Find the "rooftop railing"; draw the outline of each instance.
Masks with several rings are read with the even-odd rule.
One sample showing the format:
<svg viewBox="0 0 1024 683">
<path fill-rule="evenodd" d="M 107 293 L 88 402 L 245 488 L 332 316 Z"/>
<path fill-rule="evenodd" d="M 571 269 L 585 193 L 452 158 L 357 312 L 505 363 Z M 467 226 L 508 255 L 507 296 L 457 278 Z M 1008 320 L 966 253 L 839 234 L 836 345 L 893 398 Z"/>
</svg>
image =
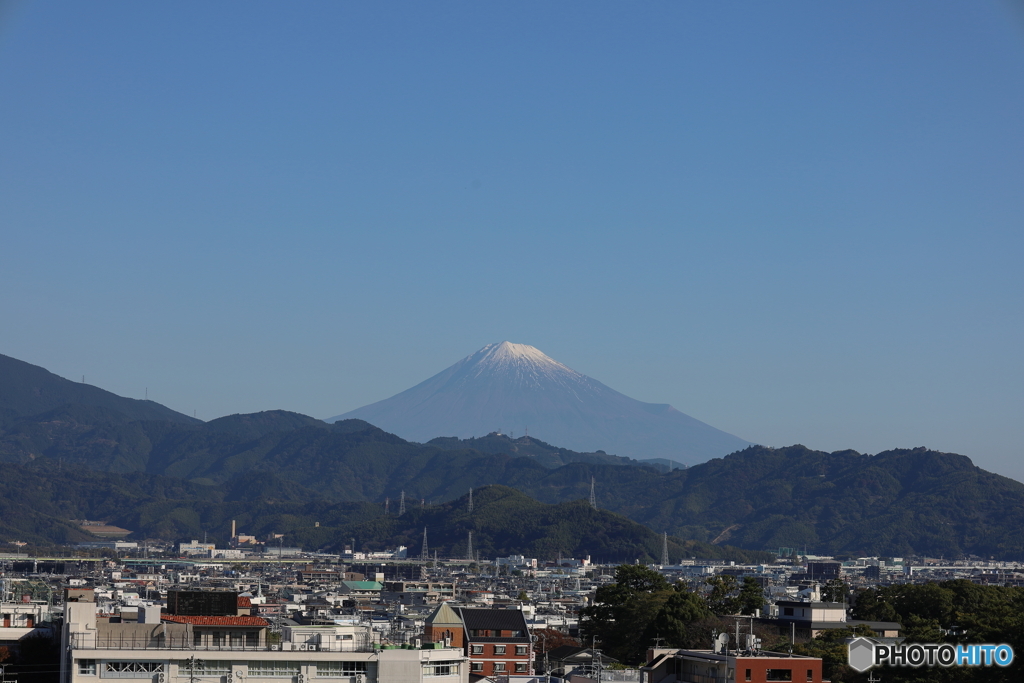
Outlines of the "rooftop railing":
<svg viewBox="0 0 1024 683">
<path fill-rule="evenodd" d="M 206 638 L 197 643 L 193 636 L 161 635 L 155 637 L 103 636 L 72 634 L 70 641 L 72 649 L 85 650 L 172 650 L 213 652 L 313 651 L 336 652 L 371 652 L 378 648 L 367 639 L 318 642 L 314 637 L 308 642 L 290 641 L 272 642 L 260 641 L 252 642 L 242 638 L 232 638 L 226 634 L 220 643 L 212 642 Z"/>
</svg>

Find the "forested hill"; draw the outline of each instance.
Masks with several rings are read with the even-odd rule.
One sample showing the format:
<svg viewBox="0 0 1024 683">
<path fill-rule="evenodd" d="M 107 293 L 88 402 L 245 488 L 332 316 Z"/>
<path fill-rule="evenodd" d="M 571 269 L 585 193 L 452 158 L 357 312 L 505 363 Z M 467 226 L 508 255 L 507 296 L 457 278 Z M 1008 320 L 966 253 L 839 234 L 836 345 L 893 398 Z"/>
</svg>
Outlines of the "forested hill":
<svg viewBox="0 0 1024 683">
<path fill-rule="evenodd" d="M 976 467 L 967 457 L 922 449 L 889 451 L 872 456 L 849 451 L 825 453 L 798 446 L 776 449 L 756 446 L 682 470 L 666 473 L 604 453 L 576 453 L 525 437 L 513 439 L 499 435 L 467 440 L 445 439 L 426 444 L 411 443 L 357 419 L 330 424 L 285 410 L 230 416 L 204 423 L 171 412 L 176 419 L 155 419 L 147 411 L 168 409 L 111 395 L 114 403 L 64 404 L 27 416 L 33 403 L 17 403 L 0 423 L 0 463 L 44 463 L 43 471 L 60 468 L 81 472 L 146 473 L 194 487 L 196 496 L 207 490 L 246 492 L 254 500 L 378 503 L 401 496 L 437 504 L 461 498 L 470 489 L 494 484 L 513 487 L 548 505 L 587 498 L 593 477 L 599 508 L 622 514 L 656 532 L 716 544 L 726 543 L 753 550 L 806 549 L 813 553 L 957 556 L 968 554 L 1024 559 L 1024 485 Z M 9 390 L 8 377 L 24 390 L 42 370 L 7 358 L 0 393 L 9 398 L 34 392 Z M 75 384 L 52 376 L 61 391 Z M 142 420 L 121 410 L 144 408 Z"/>
<path fill-rule="evenodd" d="M 64 379 L 40 367 L 0 354 L 0 424 L 15 417 L 35 415 L 69 404 L 110 409 L 132 420 L 163 420 L 180 423 L 198 423 L 199 421 L 152 401 L 125 398 L 91 385 Z"/>
<path fill-rule="evenodd" d="M 646 465 L 660 471 L 663 467 L 627 458 L 608 454 L 602 451 L 582 453 L 552 445 L 526 435 L 517 438 L 499 433 L 492 433 L 482 437 L 462 439 L 454 437 L 440 437 L 431 440 L 426 444 L 448 450 L 459 450 L 470 449 L 485 453 L 507 454 L 515 456 L 531 458 L 545 467 L 553 468 L 576 462 L 595 464 L 642 466 Z"/>
<path fill-rule="evenodd" d="M 443 557 L 467 555 L 468 533 L 473 532 L 473 547 L 483 558 L 519 554 L 549 559 L 589 555 L 608 562 L 650 562 L 660 557 L 662 536 L 616 513 L 592 509 L 584 500 L 547 505 L 507 487 L 482 487 L 474 492 L 474 511 L 469 512 L 467 496 L 444 504 L 422 506 L 410 499 L 404 516 L 375 503 L 343 503 L 318 500 L 314 492 L 272 475 L 247 474 L 226 485 L 206 486 L 144 473 L 119 474 L 54 470 L 46 463 L 6 466 L 0 485 L 0 537 L 11 537 L 35 544 L 63 543 L 87 540 L 92 537 L 69 519 L 100 519 L 135 531 L 133 538 L 189 539 L 208 534 L 210 540 L 225 544 L 232 519 L 242 531 L 262 537 L 283 532 L 286 542 L 310 550 L 338 551 L 353 538 L 360 549 L 379 550 L 405 545 L 416 555 L 421 550 L 423 529 L 427 528 L 430 547 Z M 692 557 L 749 562 L 770 561 L 771 554 L 669 537 L 669 548 L 672 558 Z"/>
</svg>

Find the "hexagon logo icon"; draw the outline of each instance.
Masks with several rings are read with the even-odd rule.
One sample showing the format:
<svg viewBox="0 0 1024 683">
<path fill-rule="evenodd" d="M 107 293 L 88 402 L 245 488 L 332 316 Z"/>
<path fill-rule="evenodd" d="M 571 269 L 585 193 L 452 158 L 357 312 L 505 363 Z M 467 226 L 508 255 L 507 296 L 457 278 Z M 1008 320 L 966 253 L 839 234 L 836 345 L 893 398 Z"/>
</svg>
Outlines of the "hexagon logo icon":
<svg viewBox="0 0 1024 683">
<path fill-rule="evenodd" d="M 873 666 L 874 662 L 874 644 L 870 639 L 859 637 L 852 640 L 848 646 L 848 659 L 850 667 L 859 672 L 865 671 Z"/>
</svg>

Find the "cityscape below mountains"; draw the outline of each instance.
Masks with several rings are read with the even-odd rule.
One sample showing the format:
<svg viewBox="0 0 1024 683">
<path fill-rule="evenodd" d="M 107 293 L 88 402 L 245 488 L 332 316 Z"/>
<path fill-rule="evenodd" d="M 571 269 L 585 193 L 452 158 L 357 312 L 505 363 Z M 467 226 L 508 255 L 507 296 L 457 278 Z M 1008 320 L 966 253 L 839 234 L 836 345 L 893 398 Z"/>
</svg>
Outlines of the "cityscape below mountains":
<svg viewBox="0 0 1024 683">
<path fill-rule="evenodd" d="M 681 469 L 670 458 L 632 458 L 606 449 L 576 450 L 524 434 L 515 438 L 498 432 L 454 436 L 442 429 L 424 442 L 409 441 L 365 420 L 341 416 L 331 422 L 281 410 L 200 421 L 152 402 L 124 398 L 5 356 L 0 358 L 0 458 L 7 474 L 0 483 L 0 539 L 42 545 L 90 541 L 95 530 L 71 520 L 100 520 L 127 531 L 132 539 L 170 542 L 203 536 L 224 540 L 229 520 L 238 519 L 255 535 L 283 534 L 298 548 L 336 552 L 354 538 L 360 547 L 373 552 L 413 543 L 422 525 L 435 527 L 433 549 L 457 557 L 470 531 L 478 533 L 476 550 L 486 553 L 527 553 L 543 557 L 585 555 L 625 561 L 657 559 L 664 535 L 674 554 L 739 559 L 796 548 L 827 554 L 1024 558 L 1024 484 L 976 468 L 967 457 L 919 448 L 868 455 L 850 451 L 826 453 L 795 445 L 784 449 L 748 445 Z M 519 411 L 533 395 L 568 401 L 579 416 L 594 395 L 602 406 L 640 404 L 572 371 L 531 347 L 505 343 L 487 347 L 421 385 L 385 402 L 390 413 L 419 395 L 426 414 L 442 405 L 488 404 L 494 412 L 504 396 Z M 471 521 L 463 517 L 467 493 L 476 489 L 481 512 Z M 697 422 L 697 434 L 724 434 Z M 690 424 L 671 417 L 673 429 Z"/>
<path fill-rule="evenodd" d="M 715 674 L 671 680 L 734 680 L 742 665 L 751 680 L 793 680 L 794 662 L 801 681 L 859 683 L 844 654 L 852 638 L 897 643 L 969 622 L 1009 642 L 1024 580 L 1024 484 L 977 468 L 966 456 L 915 448 L 868 454 L 750 445 L 695 463 L 696 453 L 730 436 L 665 407 L 652 411 L 528 347 L 505 343 L 485 348 L 416 388 L 354 413 L 401 422 L 402 409 L 423 406 L 405 427 L 475 404 L 474 420 L 498 420 L 506 397 L 519 416 L 554 430 L 560 422 L 539 420 L 543 410 L 597 422 L 622 407 L 620 443 L 634 443 L 632 454 L 573 449 L 525 434 L 475 433 L 470 421 L 450 421 L 432 437 L 413 442 L 350 414 L 327 421 L 283 410 L 225 416 L 205 423 L 150 401 L 131 400 L 0 355 L 0 641 L 0 659 L 26 683 L 87 682 L 95 677 L 253 677 L 276 683 L 312 676 L 360 683 L 532 683 L 642 683 L 671 657 Z M 645 424 L 692 432 L 685 449 L 648 452 L 636 444 Z M 746 634 L 727 635 L 742 620 Z"/>
</svg>

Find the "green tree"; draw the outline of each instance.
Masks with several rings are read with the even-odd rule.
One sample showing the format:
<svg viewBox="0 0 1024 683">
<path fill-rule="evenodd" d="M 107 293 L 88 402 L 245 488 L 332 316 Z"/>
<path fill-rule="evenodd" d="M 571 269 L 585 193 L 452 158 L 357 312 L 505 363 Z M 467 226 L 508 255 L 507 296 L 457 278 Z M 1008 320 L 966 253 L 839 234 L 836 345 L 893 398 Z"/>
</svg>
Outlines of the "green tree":
<svg viewBox="0 0 1024 683">
<path fill-rule="evenodd" d="M 655 638 L 663 638 L 665 646 L 681 648 L 697 648 L 706 640 L 711 628 L 709 622 L 714 616 L 701 596 L 689 590 L 681 583 L 675 587 L 649 625 L 644 640 L 654 642 Z"/>
<path fill-rule="evenodd" d="M 763 589 L 758 581 L 751 577 L 745 577 L 738 595 L 740 613 L 749 615 L 753 615 L 756 611 L 763 610 L 765 602 Z"/>
<path fill-rule="evenodd" d="M 821 599 L 826 602 L 846 602 L 847 596 L 849 591 L 849 587 L 844 581 L 837 579 L 831 579 L 821 588 Z"/>
<path fill-rule="evenodd" d="M 817 636 L 806 643 L 794 645 L 793 652 L 797 654 L 821 658 L 823 667 L 823 679 L 830 680 L 834 683 L 848 683 L 854 681 L 859 681 L 863 678 L 848 666 L 848 654 L 847 639 L 862 636 L 872 637 L 876 634 L 864 625 L 859 625 L 855 628 L 849 627 L 842 629 L 830 629 L 823 631 Z"/>
<path fill-rule="evenodd" d="M 705 597 L 709 609 L 716 615 L 736 614 L 740 607 L 740 601 L 738 597 L 738 585 L 735 577 L 729 575 L 709 577 L 705 582 L 709 589 Z"/>
<path fill-rule="evenodd" d="M 648 644 L 650 625 L 674 591 L 665 579 L 658 573 L 642 565 L 621 565 L 615 570 L 616 583 L 603 586 L 596 591 L 594 604 L 581 610 L 581 628 L 585 643 L 595 638 L 606 653 L 621 661 L 637 663 L 641 660 Z"/>
</svg>

